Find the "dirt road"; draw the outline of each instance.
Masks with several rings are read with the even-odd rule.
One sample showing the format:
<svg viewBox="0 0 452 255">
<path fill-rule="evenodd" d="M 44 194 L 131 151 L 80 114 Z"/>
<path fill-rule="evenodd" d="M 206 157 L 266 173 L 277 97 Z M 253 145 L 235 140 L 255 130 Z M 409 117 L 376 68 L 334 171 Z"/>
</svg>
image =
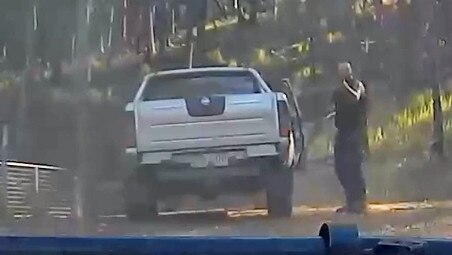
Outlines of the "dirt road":
<svg viewBox="0 0 452 255">
<path fill-rule="evenodd" d="M 435 236 L 452 237 L 452 221 L 450 217 L 452 213 L 452 202 L 443 202 L 439 203 L 411 203 L 377 204 L 370 205 L 369 213 L 363 216 L 353 215 L 339 215 L 335 213 L 333 207 L 316 208 L 312 207 L 297 207 L 293 219 L 267 219 L 265 210 L 231 211 L 227 213 L 222 211 L 205 213 L 182 213 L 161 215 L 154 223 L 130 223 L 124 217 L 113 218 L 101 218 L 93 228 L 91 234 L 98 235 L 127 235 L 150 236 L 156 235 L 173 236 L 178 235 L 191 236 L 301 236 L 316 235 L 321 224 L 325 222 L 348 223 L 354 223 L 358 225 L 362 234 L 373 235 Z"/>
<path fill-rule="evenodd" d="M 332 169 L 325 165 L 310 166 L 308 173 L 296 173 L 295 183 L 294 202 L 295 206 L 294 215 L 291 219 L 267 219 L 265 210 L 230 210 L 226 212 L 222 210 L 206 212 L 190 212 L 164 213 L 154 222 L 131 223 L 125 218 L 121 198 L 120 185 L 111 185 L 105 192 L 104 199 L 100 199 L 96 202 L 105 209 L 103 216 L 87 225 L 83 234 L 109 236 L 121 236 L 128 235 L 149 236 L 158 235 L 173 236 L 177 235 L 202 236 L 222 235 L 231 236 L 299 236 L 316 235 L 321 224 L 325 222 L 356 223 L 363 234 L 380 235 L 437 236 L 452 237 L 452 202 L 446 199 L 436 200 L 442 202 L 436 202 L 433 196 L 423 202 L 382 202 L 386 201 L 404 201 L 404 199 L 397 200 L 398 195 L 394 197 L 389 196 L 397 190 L 388 186 L 389 192 L 378 193 L 376 189 L 371 189 L 369 212 L 366 216 L 346 215 L 335 214 L 335 208 L 341 204 L 342 192 Z M 76 222 L 69 220 L 51 220 L 32 219 L 15 222 L 11 226 L 10 232 L 17 234 L 50 235 L 70 235 L 79 234 Z M 386 178 L 381 180 L 391 180 L 396 183 L 391 187 L 402 187 L 416 189 L 417 185 L 413 179 L 401 178 Z M 444 172 L 441 176 L 442 183 L 432 182 L 430 170 L 422 180 L 431 180 L 427 184 L 436 189 L 447 187 L 449 180 Z M 375 176 L 371 176 L 368 180 L 370 185 L 386 187 L 385 183 Z M 428 196 L 426 185 L 419 192 Z M 194 202 L 188 201 L 187 205 L 196 206 Z M 379 171 L 385 175 L 385 170 L 382 166 Z"/>
<path fill-rule="evenodd" d="M 203 212 L 190 212 L 162 213 L 154 222 L 147 222 L 133 223 L 127 220 L 124 215 L 103 216 L 86 226 L 83 235 L 110 236 L 243 236 L 309 236 L 316 235 L 321 224 L 326 222 L 345 223 L 352 223 L 357 224 L 362 234 L 367 235 L 395 235 L 452 238 L 452 201 L 444 201 L 440 202 L 413 202 L 378 204 L 370 204 L 368 215 L 344 215 L 335 213 L 335 207 L 319 207 L 299 206 L 294 209 L 294 216 L 290 219 L 272 219 L 267 217 L 265 210 L 255 210 L 227 211 L 222 210 Z M 61 235 L 75 235 L 80 234 L 75 221 L 65 219 L 56 221 L 52 220 L 23 220 L 12 225 L 11 232 L 18 234 L 44 235 L 48 236 Z"/>
</svg>

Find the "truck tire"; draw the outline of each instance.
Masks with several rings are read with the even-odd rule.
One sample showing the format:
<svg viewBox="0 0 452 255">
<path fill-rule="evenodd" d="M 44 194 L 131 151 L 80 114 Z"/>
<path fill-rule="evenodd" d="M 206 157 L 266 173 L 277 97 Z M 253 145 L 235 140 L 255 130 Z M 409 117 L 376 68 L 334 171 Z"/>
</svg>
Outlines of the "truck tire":
<svg viewBox="0 0 452 255">
<path fill-rule="evenodd" d="M 157 200 L 154 195 L 152 191 L 152 174 L 146 173 L 149 169 L 145 173 L 144 167 L 138 167 L 131 176 L 127 177 L 124 183 L 124 190 L 126 213 L 129 220 L 135 222 L 148 221 L 153 219 L 158 216 Z"/>
<path fill-rule="evenodd" d="M 264 169 L 265 173 L 265 184 L 267 203 L 268 214 L 270 217 L 281 218 L 288 218 L 292 216 L 293 208 L 293 173 L 292 169 L 285 167 L 280 163 L 276 160 L 272 160 L 270 164 Z"/>
</svg>

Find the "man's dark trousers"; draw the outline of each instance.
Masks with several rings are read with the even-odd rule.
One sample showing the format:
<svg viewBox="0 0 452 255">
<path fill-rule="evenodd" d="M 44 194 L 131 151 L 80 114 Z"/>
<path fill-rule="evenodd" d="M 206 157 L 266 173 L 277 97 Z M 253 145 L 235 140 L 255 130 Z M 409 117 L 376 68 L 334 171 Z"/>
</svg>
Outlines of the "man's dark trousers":
<svg viewBox="0 0 452 255">
<path fill-rule="evenodd" d="M 362 136 L 357 132 L 349 133 L 341 132 L 339 129 L 336 135 L 334 148 L 335 170 L 339 180 L 344 190 L 346 201 L 346 207 L 348 211 L 355 212 L 362 212 L 365 208 L 366 192 L 365 181 L 362 170 L 363 152 L 363 145 Z"/>
</svg>

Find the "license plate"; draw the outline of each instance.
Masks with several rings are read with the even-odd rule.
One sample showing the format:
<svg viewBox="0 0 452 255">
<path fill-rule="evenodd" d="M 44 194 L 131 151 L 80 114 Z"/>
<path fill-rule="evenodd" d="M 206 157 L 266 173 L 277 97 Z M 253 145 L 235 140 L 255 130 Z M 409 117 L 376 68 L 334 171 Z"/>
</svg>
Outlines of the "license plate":
<svg viewBox="0 0 452 255">
<path fill-rule="evenodd" d="M 210 162 L 216 166 L 228 166 L 228 161 L 229 157 L 228 154 L 222 153 L 220 154 L 211 154 L 210 157 Z"/>
</svg>

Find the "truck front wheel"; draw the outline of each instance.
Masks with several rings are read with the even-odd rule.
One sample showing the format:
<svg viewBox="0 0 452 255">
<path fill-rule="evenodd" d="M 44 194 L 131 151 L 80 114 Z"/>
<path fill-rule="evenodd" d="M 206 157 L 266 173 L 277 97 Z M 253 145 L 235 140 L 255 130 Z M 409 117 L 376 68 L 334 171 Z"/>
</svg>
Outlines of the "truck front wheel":
<svg viewBox="0 0 452 255">
<path fill-rule="evenodd" d="M 134 221 L 144 221 L 151 220 L 158 215 L 157 201 L 155 198 L 155 193 L 152 192 L 152 175 L 149 173 L 150 169 L 143 169 L 143 167 L 139 167 L 124 181 L 124 191 L 126 211 L 127 216 L 129 220 Z"/>
</svg>

